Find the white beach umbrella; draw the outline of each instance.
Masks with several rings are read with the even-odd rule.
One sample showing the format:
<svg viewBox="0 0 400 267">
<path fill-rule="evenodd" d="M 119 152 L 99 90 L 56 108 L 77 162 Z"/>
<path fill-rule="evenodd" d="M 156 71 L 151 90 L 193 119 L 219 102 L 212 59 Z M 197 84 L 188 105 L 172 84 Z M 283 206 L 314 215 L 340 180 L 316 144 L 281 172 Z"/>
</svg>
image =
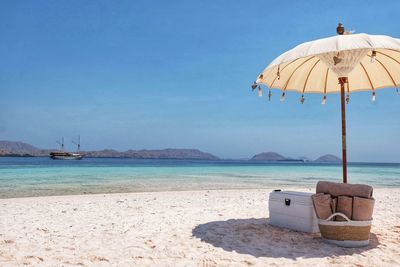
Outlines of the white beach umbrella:
<svg viewBox="0 0 400 267">
<path fill-rule="evenodd" d="M 346 33 L 340 23 L 337 29 L 338 35 L 301 44 L 279 56 L 260 74 L 252 86 L 253 90 L 258 87 L 259 95 L 262 95 L 262 89 L 259 85 L 265 85 L 270 88 L 275 88 L 283 90 L 281 100 L 284 100 L 286 91 L 296 91 L 302 94 L 300 100 L 302 104 L 305 100 L 304 94 L 311 93 L 323 93 L 322 104 L 326 102 L 326 95 L 330 93 L 341 93 L 342 119 L 342 149 L 343 171 L 343 182 L 347 183 L 346 133 L 345 108 L 345 98 L 348 103 L 349 93 L 357 91 L 371 91 L 373 102 L 376 96 L 375 90 L 381 88 L 396 87 L 400 86 L 400 39 L 382 35 L 354 34 Z"/>
</svg>

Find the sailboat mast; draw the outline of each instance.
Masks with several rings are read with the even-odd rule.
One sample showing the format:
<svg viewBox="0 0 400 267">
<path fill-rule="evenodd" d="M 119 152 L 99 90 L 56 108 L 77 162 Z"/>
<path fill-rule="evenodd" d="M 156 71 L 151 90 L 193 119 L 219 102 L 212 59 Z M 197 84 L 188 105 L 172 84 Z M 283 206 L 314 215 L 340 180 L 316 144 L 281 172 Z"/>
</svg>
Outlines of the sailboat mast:
<svg viewBox="0 0 400 267">
<path fill-rule="evenodd" d="M 81 151 L 80 150 L 80 135 L 78 135 L 78 141 L 77 142 L 73 140 L 72 139 L 72 143 L 76 145 L 77 147 L 77 152 Z"/>
</svg>

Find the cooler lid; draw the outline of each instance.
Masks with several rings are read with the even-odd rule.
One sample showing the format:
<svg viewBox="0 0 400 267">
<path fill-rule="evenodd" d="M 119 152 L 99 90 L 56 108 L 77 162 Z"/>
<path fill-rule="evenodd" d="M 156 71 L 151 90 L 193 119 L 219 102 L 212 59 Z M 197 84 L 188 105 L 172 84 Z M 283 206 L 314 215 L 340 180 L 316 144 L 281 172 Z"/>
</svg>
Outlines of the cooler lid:
<svg viewBox="0 0 400 267">
<path fill-rule="evenodd" d="M 312 201 L 311 197 L 313 193 L 304 192 L 290 191 L 272 191 L 269 196 L 270 200 L 275 201 L 284 202 L 286 198 L 287 199 L 290 199 L 293 204 L 308 205 L 312 205 Z"/>
<path fill-rule="evenodd" d="M 295 191 L 274 191 L 271 193 L 283 194 L 287 195 L 291 195 L 303 197 L 311 197 L 314 193 L 303 192 Z"/>
</svg>

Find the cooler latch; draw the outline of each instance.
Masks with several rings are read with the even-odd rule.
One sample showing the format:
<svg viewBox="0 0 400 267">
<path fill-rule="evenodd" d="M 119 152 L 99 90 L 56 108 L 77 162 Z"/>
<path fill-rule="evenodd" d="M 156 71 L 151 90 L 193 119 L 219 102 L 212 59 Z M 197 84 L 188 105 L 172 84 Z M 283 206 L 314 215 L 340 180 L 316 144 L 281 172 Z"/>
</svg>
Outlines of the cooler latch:
<svg viewBox="0 0 400 267">
<path fill-rule="evenodd" d="M 286 198 L 285 199 L 285 204 L 286 206 L 290 206 L 291 200 Z"/>
</svg>

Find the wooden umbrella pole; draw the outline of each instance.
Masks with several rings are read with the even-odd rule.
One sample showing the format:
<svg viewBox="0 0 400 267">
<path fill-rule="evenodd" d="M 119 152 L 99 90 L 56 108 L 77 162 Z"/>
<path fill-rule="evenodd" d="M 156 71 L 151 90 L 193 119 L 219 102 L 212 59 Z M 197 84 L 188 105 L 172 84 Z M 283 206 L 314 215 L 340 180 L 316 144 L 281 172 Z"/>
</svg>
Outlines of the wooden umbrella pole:
<svg viewBox="0 0 400 267">
<path fill-rule="evenodd" d="M 343 172 L 343 183 L 347 183 L 347 162 L 346 141 L 346 125 L 345 98 L 345 83 L 347 83 L 347 77 L 340 77 L 339 79 L 339 83 L 341 87 L 341 107 L 342 127 L 342 152 Z"/>
</svg>

